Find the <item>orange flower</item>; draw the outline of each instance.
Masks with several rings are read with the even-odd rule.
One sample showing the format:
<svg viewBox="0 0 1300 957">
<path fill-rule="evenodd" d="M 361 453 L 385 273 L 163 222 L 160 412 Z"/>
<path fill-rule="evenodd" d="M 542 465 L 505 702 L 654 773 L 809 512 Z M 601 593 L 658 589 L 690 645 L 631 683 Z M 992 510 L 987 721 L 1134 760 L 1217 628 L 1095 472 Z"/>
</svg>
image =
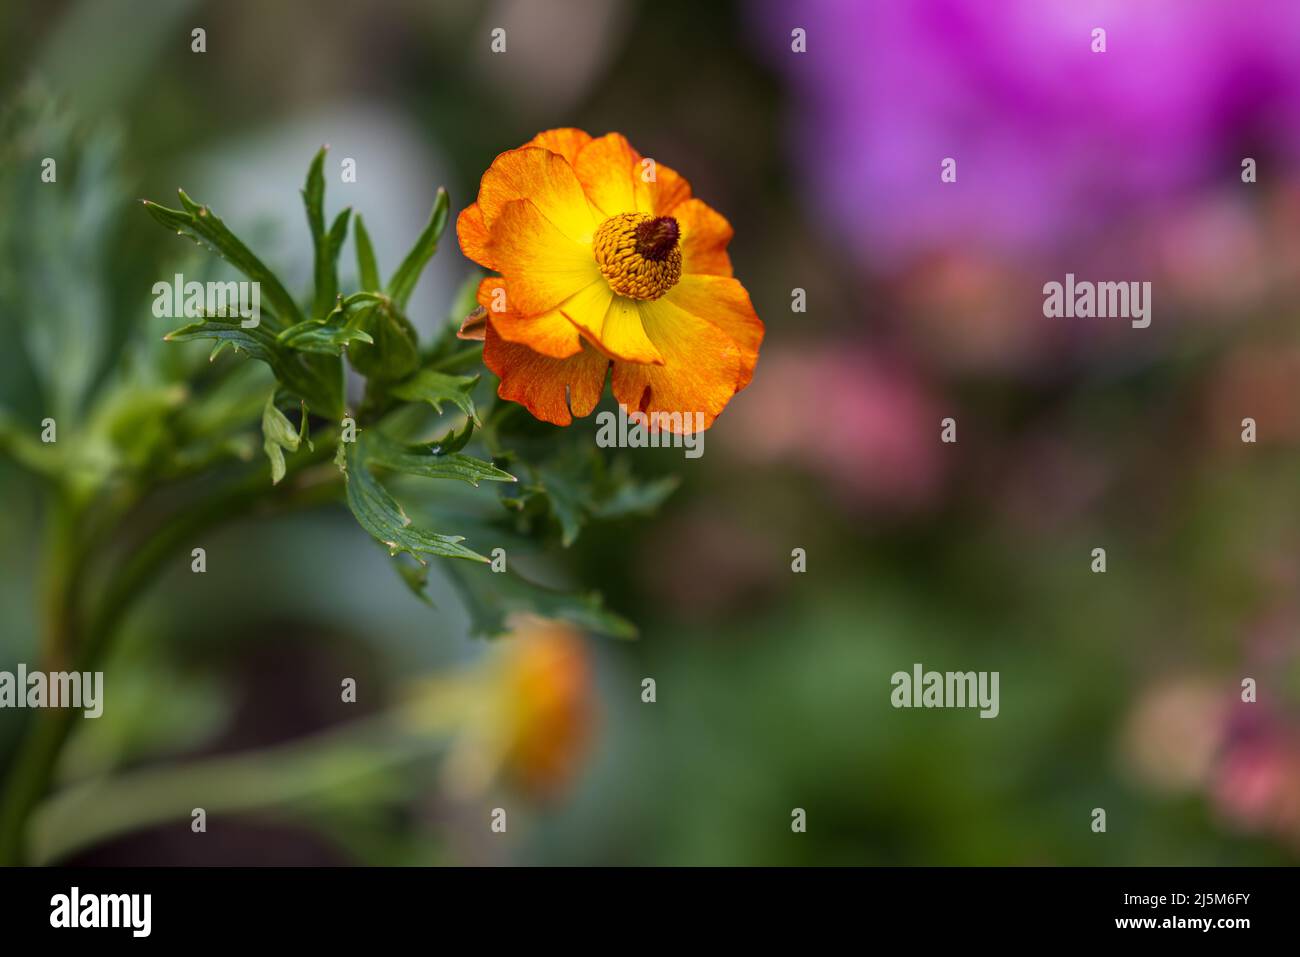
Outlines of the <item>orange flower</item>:
<svg viewBox="0 0 1300 957">
<path fill-rule="evenodd" d="M 589 752 L 597 708 L 594 668 L 582 634 L 569 622 L 516 613 L 507 621 L 509 633 L 494 643 L 491 653 L 460 672 L 416 679 L 407 684 L 408 700 L 401 714 L 404 725 L 417 733 L 451 733 L 451 743 L 443 770 L 443 784 L 448 794 L 466 798 L 482 793 L 495 781 L 502 778 L 533 799 L 543 800 L 560 796 L 574 780 Z"/>
<path fill-rule="evenodd" d="M 501 640 L 508 648 L 501 675 L 507 702 L 510 733 L 506 765 L 514 782 L 527 793 L 539 798 L 557 795 L 573 780 L 589 748 L 594 708 L 592 666 L 581 635 L 567 623 L 523 615 L 513 620 L 514 634 Z"/>
<path fill-rule="evenodd" d="M 535 417 L 561 426 L 590 413 L 599 401 L 612 365 L 613 395 L 631 411 L 675 416 L 662 427 L 693 431 L 698 413 L 705 429 L 752 377 L 764 329 L 743 286 L 734 277 L 726 247 L 734 231 L 722 216 L 691 194 L 689 184 L 677 172 L 643 157 L 617 132 L 596 139 L 575 128 L 543 131 L 523 147 L 500 154 L 482 178 L 477 201 L 458 216 L 457 232 L 464 255 L 501 275 L 483 279 L 477 297 L 488 318 L 483 330 L 485 363 L 500 379 L 499 396 L 525 405 Z"/>
</svg>

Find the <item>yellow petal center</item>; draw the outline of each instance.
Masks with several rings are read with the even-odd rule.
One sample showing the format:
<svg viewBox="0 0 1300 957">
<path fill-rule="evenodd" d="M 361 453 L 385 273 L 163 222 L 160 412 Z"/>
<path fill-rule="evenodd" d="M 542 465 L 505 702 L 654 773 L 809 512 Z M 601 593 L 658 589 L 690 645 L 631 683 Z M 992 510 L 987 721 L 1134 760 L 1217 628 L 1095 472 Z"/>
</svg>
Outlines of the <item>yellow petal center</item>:
<svg viewBox="0 0 1300 957">
<path fill-rule="evenodd" d="M 593 239 L 594 256 L 600 270 L 616 294 L 639 300 L 655 300 L 667 292 L 680 280 L 682 264 L 679 224 L 673 217 L 655 217 L 645 213 L 624 213 L 606 219 L 595 232 Z"/>
</svg>

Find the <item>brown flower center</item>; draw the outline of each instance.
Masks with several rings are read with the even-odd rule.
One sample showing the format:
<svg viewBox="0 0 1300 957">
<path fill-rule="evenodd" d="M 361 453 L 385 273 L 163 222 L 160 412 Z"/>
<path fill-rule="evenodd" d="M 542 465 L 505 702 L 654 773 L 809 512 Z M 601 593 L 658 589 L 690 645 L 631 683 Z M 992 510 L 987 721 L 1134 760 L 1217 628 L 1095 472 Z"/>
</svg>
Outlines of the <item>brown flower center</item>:
<svg viewBox="0 0 1300 957">
<path fill-rule="evenodd" d="M 624 213 L 609 218 L 600 225 L 593 237 L 593 249 L 596 262 L 615 293 L 638 300 L 652 300 L 661 297 L 677 283 L 681 276 L 682 259 L 679 224 L 673 217 L 654 217 L 644 213 Z"/>
</svg>

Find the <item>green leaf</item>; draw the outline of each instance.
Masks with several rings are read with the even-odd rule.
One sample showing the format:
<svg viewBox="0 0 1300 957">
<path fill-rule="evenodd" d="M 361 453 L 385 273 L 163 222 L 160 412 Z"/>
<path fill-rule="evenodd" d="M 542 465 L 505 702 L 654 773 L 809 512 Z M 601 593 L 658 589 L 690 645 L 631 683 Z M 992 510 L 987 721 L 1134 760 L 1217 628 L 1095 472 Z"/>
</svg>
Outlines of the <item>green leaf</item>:
<svg viewBox="0 0 1300 957">
<path fill-rule="evenodd" d="M 337 264 L 347 232 L 352 212 L 351 207 L 345 207 L 336 217 L 327 235 L 329 258 L 329 271 L 327 276 L 332 289 L 331 302 L 338 292 Z"/>
<path fill-rule="evenodd" d="M 285 474 L 286 470 L 284 451 L 297 452 L 303 435 L 274 404 L 276 390 L 272 390 L 263 409 L 262 420 L 262 428 L 264 439 L 263 448 L 271 464 L 273 484 L 278 484 Z M 304 410 L 304 425 L 306 417 Z"/>
<path fill-rule="evenodd" d="M 428 564 L 412 563 L 399 555 L 391 557 L 393 564 L 401 577 L 408 587 L 417 598 L 432 607 L 433 603 L 427 593 L 427 588 L 429 569 Z"/>
<path fill-rule="evenodd" d="M 575 542 L 584 526 L 594 519 L 615 519 L 648 514 L 656 510 L 679 485 L 678 477 L 670 475 L 642 481 L 632 474 L 627 456 L 608 463 L 594 446 L 561 444 L 555 437 L 539 446 L 516 435 L 510 454 L 500 455 L 522 480 L 518 486 L 501 489 L 504 504 L 517 510 L 521 527 L 526 528 L 550 516 L 560 528 L 561 542 L 566 548 Z M 493 421 L 500 422 L 500 416 L 493 416 Z"/>
<path fill-rule="evenodd" d="M 637 638 L 637 629 L 630 621 L 605 607 L 599 592 L 573 593 L 542 586 L 511 571 L 499 573 L 484 569 L 450 565 L 444 569 L 460 594 L 469 613 L 472 633 L 479 636 L 494 637 L 506 632 L 508 618 L 515 612 L 526 612 L 568 621 L 587 631 L 627 640 Z"/>
<path fill-rule="evenodd" d="M 182 190 L 177 191 L 185 210 L 174 210 L 146 200 L 142 201 L 146 209 L 155 220 L 219 254 L 250 279 L 260 284 L 263 298 L 270 304 L 273 316 L 262 318 L 274 326 L 298 323 L 304 318 L 296 303 L 277 278 L 224 224 L 208 207 L 197 204 Z"/>
<path fill-rule="evenodd" d="M 365 439 L 359 436 L 357 443 L 342 443 L 347 490 L 346 499 L 349 507 L 361 526 L 373 537 L 388 547 L 390 555 L 407 553 L 423 564 L 423 556 L 430 555 L 487 562 L 486 558 L 460 544 L 464 537 L 443 535 L 415 528 L 400 506 L 370 472 L 364 451 Z"/>
<path fill-rule="evenodd" d="M 323 203 L 324 199 L 324 185 L 323 166 L 326 150 L 323 146 L 312 160 L 302 194 L 314 250 L 314 296 L 311 314 L 315 318 L 323 318 L 330 308 L 337 290 L 330 291 L 328 296 L 323 296 L 330 284 L 327 278 L 329 273 L 328 242 L 325 232 Z"/>
<path fill-rule="evenodd" d="M 457 452 L 441 452 L 435 443 L 403 444 L 390 439 L 373 430 L 368 437 L 367 459 L 372 465 L 390 470 L 423 477 L 459 480 L 477 487 L 480 481 L 515 482 L 515 477 L 491 464 Z"/>
<path fill-rule="evenodd" d="M 461 376 L 448 374 L 429 368 L 419 370 L 409 378 L 392 386 L 390 390 L 394 396 L 412 402 L 428 402 L 441 414 L 443 402 L 450 402 L 477 424 L 478 419 L 472 397 L 473 389 L 478 380 L 478 376 Z"/>
<path fill-rule="evenodd" d="M 449 214 L 449 197 L 444 189 L 438 188 L 429 221 L 410 251 L 389 281 L 388 292 L 399 308 L 404 310 L 424 268 L 435 253 L 439 239 L 447 223 Z"/>
<path fill-rule="evenodd" d="M 164 337 L 168 341 L 188 341 L 214 338 L 219 344 L 226 343 L 267 364 L 284 387 L 304 400 L 321 414 L 336 418 L 342 411 L 342 380 L 330 370 L 308 364 L 304 360 L 312 357 L 298 355 L 280 344 L 275 334 L 262 323 L 255 327 L 245 328 L 239 322 L 219 317 L 211 317 L 175 330 Z"/>
<path fill-rule="evenodd" d="M 647 480 L 638 480 L 632 475 L 627 458 L 617 460 L 607 472 L 596 471 L 587 510 L 592 517 L 608 520 L 634 516 L 645 516 L 653 514 L 680 485 L 680 476 L 670 475 Z"/>
<path fill-rule="evenodd" d="M 380 292 L 382 287 L 377 261 L 369 235 L 359 213 L 354 219 L 354 232 L 359 278 L 363 290 L 374 292 Z"/>
<path fill-rule="evenodd" d="M 123 289 L 120 202 L 123 190 L 120 133 L 102 119 L 77 118 L 65 97 L 56 97 L 46 84 L 7 85 L 0 113 L 0 300 L 0 392 L 9 403 L 19 404 L 38 395 L 42 412 L 63 424 L 83 416 L 98 379 L 117 350 L 121 299 Z M 41 166 L 43 156 L 58 158 L 58 182 L 34 189 L 27 171 Z M 0 13 L 7 36 L 13 20 Z"/>
<path fill-rule="evenodd" d="M 302 351 L 338 356 L 351 342 L 373 343 L 372 337 L 361 328 L 361 321 L 370 303 L 379 298 L 368 293 L 356 293 L 346 298 L 338 297 L 334 308 L 323 320 L 310 319 L 289 328 L 280 333 L 277 338 L 280 344 Z"/>
<path fill-rule="evenodd" d="M 472 419 L 467 419 L 464 425 L 459 431 L 452 429 L 440 439 L 430 443 L 430 449 L 434 454 L 441 455 L 457 452 L 466 446 L 474 430 L 474 423 Z"/>
<path fill-rule="evenodd" d="M 195 322 L 173 331 L 164 336 L 165 341 L 189 341 L 208 338 L 229 344 L 248 353 L 252 357 L 265 362 L 275 371 L 276 364 L 285 358 L 273 333 L 262 325 L 255 327 L 245 327 L 236 321 L 220 317 L 212 317 Z"/>
<path fill-rule="evenodd" d="M 358 328 L 328 324 L 318 320 L 307 320 L 284 331 L 279 338 L 281 344 L 300 351 L 331 355 L 341 355 L 343 348 L 353 342 L 372 343 L 373 340 L 369 334 Z"/>
<path fill-rule="evenodd" d="M 312 318 L 323 319 L 333 307 L 338 293 L 337 262 L 346 233 L 351 210 L 343 209 L 327 232 L 325 227 L 324 210 L 325 187 L 323 169 L 327 148 L 323 146 L 313 158 L 302 193 L 314 249 L 314 291 Z"/>
</svg>

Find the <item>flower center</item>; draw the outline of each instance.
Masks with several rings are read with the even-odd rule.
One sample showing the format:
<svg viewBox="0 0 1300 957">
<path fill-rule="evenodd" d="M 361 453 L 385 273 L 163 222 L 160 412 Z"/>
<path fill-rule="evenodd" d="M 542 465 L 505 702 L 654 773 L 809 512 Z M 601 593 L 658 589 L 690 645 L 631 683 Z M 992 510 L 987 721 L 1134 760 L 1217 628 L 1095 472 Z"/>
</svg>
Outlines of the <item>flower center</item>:
<svg viewBox="0 0 1300 957">
<path fill-rule="evenodd" d="M 640 300 L 652 300 L 661 297 L 677 283 L 681 277 L 682 255 L 679 243 L 680 231 L 677 221 L 671 217 L 654 217 L 644 213 L 623 213 L 605 220 L 596 231 L 593 238 L 594 256 L 600 270 L 616 294 Z"/>
</svg>

